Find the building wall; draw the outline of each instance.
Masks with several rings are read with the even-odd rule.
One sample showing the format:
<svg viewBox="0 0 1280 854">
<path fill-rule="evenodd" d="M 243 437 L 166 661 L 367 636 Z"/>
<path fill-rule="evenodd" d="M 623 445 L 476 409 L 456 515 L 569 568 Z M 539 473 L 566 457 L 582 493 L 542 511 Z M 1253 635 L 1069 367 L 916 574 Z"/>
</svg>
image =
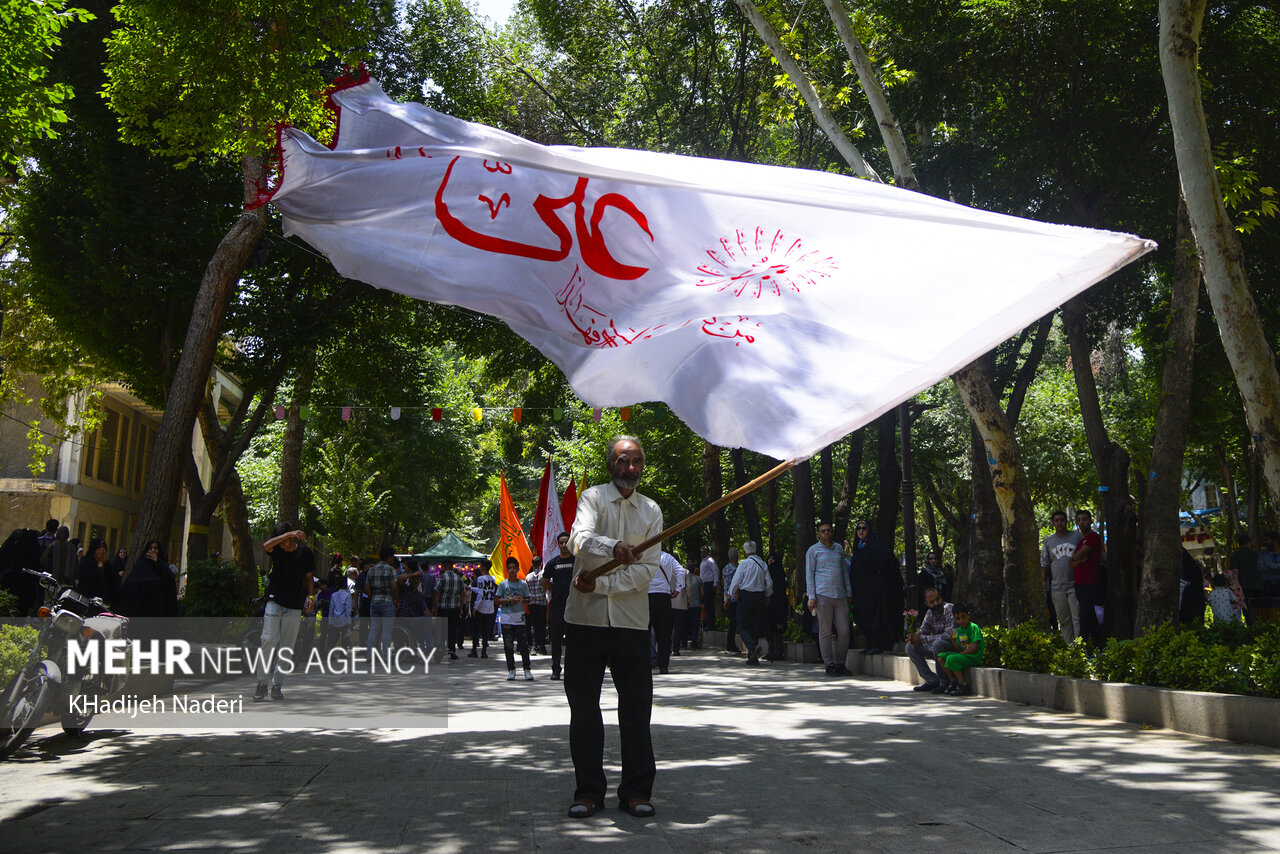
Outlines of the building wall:
<svg viewBox="0 0 1280 854">
<path fill-rule="evenodd" d="M 94 432 L 57 444 L 40 479 L 31 478 L 25 425 L 41 417 L 37 406 L 6 406 L 0 419 L 0 538 L 16 528 L 42 528 L 48 518 L 56 519 L 85 544 L 92 538 L 104 538 L 112 555 L 118 547 L 128 547 L 139 516 L 147 466 L 162 413 L 153 410 L 122 386 L 105 386 L 102 401 L 105 418 Z M 170 561 L 186 571 L 185 534 L 190 519 L 185 490 L 164 548 Z M 217 516 L 210 529 L 210 550 L 231 554 L 230 534 Z M 193 449 L 202 478 L 207 483 L 211 476 L 211 467 L 198 426 L 193 430 Z M 226 404 L 238 402 L 240 390 L 231 378 L 220 372 L 215 376 L 219 398 Z M 27 377 L 29 393 L 38 392 L 38 377 Z M 80 401 L 67 401 L 74 412 Z M 45 422 L 41 425 L 52 433 L 52 425 Z"/>
</svg>

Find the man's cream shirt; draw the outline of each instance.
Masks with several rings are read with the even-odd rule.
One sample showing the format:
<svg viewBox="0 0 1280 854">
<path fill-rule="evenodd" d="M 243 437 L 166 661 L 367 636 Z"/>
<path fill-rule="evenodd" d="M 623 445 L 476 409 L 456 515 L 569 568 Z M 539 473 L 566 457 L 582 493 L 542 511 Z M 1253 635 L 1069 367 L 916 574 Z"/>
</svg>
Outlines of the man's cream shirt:
<svg viewBox="0 0 1280 854">
<path fill-rule="evenodd" d="M 619 541 L 636 545 L 661 532 L 663 528 L 662 513 L 655 501 L 635 491 L 625 499 L 612 483 L 590 487 L 581 494 L 568 545 L 576 558 L 576 575 L 597 568 L 613 558 L 613 548 Z M 655 544 L 644 552 L 637 563 L 619 567 L 596 579 L 595 592 L 587 594 L 571 586 L 564 617 L 566 622 L 580 625 L 603 626 L 647 630 L 649 625 L 648 590 L 654 574 L 659 570 L 661 544 Z"/>
</svg>

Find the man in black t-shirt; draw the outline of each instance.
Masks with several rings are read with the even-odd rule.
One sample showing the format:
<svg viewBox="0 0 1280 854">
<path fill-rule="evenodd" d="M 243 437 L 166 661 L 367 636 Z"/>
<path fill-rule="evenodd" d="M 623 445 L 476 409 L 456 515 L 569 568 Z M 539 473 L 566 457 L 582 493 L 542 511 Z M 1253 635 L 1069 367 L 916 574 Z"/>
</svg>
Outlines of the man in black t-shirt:
<svg viewBox="0 0 1280 854">
<path fill-rule="evenodd" d="M 292 657 L 293 649 L 304 614 L 310 614 L 315 605 L 313 572 L 314 562 L 310 549 L 303 545 L 307 535 L 299 530 L 291 530 L 287 524 L 281 523 L 275 527 L 275 535 L 262 544 L 272 563 L 267 586 L 267 600 L 260 643 L 259 676 L 253 699 L 258 702 L 267 699 L 269 683 L 271 700 L 283 700 L 279 665 L 282 654 Z"/>
<path fill-rule="evenodd" d="M 552 664 L 551 680 L 559 680 L 561 675 L 561 660 L 565 631 L 564 613 L 574 572 L 574 559 L 568 547 L 569 537 L 568 532 L 561 532 L 557 537 L 557 543 L 560 550 L 559 555 L 547 563 L 543 572 L 542 585 L 549 593 L 548 611 Z"/>
</svg>

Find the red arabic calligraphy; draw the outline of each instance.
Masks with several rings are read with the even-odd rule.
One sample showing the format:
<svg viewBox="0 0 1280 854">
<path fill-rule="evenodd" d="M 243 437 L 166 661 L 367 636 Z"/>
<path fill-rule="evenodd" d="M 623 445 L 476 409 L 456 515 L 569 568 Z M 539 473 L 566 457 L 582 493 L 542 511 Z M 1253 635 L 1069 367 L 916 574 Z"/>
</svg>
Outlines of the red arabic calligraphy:
<svg viewBox="0 0 1280 854">
<path fill-rule="evenodd" d="M 574 211 L 574 230 L 583 262 L 597 274 L 616 280 L 634 280 L 645 274 L 650 268 L 623 264 L 611 256 L 599 224 L 610 207 L 628 215 L 653 242 L 646 216 L 626 197 L 617 193 L 605 193 L 594 201 L 589 222 L 586 216 L 585 201 L 588 178 L 579 177 L 571 195 L 555 198 L 539 194 L 532 206 L 555 240 L 553 245 L 540 246 L 481 233 L 472 229 L 451 212 L 445 200 L 445 192 L 460 157 L 456 157 L 450 162 L 435 196 L 436 215 L 447 233 L 464 244 L 484 251 L 555 262 L 567 258 L 575 238 L 557 212 L 562 208 L 572 206 Z M 486 170 L 510 175 L 513 170 L 511 164 L 483 162 Z M 489 203 L 491 220 L 498 218 L 502 198 L 497 205 L 481 195 L 477 200 Z"/>
<path fill-rule="evenodd" d="M 779 229 L 768 239 L 766 229 L 757 226 L 751 238 L 738 228 L 733 237 L 721 237 L 718 246 L 706 251 L 711 262 L 700 265 L 697 270 L 704 275 L 695 284 L 699 287 L 714 287 L 721 292 L 731 289 L 735 297 L 746 295 L 759 299 L 767 292 L 780 297 L 784 291 L 800 292 L 800 285 L 813 286 L 820 280 L 829 278 L 839 266 L 832 256 L 823 257 L 817 250 L 806 251 L 801 238 L 792 239 Z"/>
<path fill-rule="evenodd" d="M 563 307 L 568 320 L 582 337 L 585 344 L 605 348 L 624 346 L 652 337 L 662 326 L 647 327 L 638 330 L 633 327 L 619 328 L 614 319 L 584 301 L 585 282 L 580 272 L 580 268 L 575 266 L 573 274 L 556 295 L 557 302 Z"/>
<path fill-rule="evenodd" d="M 748 332 L 748 328 L 757 330 L 761 327 L 759 322 L 752 323 L 749 317 L 743 316 L 713 317 L 703 319 L 703 332 L 709 336 L 734 340 L 735 346 L 739 346 L 744 341 L 749 344 L 754 343 L 758 333 Z"/>
</svg>

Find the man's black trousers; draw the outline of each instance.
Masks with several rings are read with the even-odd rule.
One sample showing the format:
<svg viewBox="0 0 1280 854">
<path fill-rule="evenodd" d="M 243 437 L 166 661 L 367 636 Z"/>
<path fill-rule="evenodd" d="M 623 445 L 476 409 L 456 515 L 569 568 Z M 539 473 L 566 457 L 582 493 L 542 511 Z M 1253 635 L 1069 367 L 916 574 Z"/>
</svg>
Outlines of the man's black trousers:
<svg viewBox="0 0 1280 854">
<path fill-rule="evenodd" d="M 649 593 L 650 625 L 654 633 L 654 639 L 657 655 L 657 663 L 660 669 L 664 671 L 669 667 L 672 645 L 672 631 L 674 618 L 670 595 L 666 593 Z"/>
<path fill-rule="evenodd" d="M 567 622 L 564 686 L 571 712 L 570 731 L 570 750 L 575 769 L 576 787 L 574 797 L 603 804 L 608 788 L 603 766 L 604 728 L 600 699 L 605 668 L 609 669 L 618 697 L 618 719 L 621 744 L 622 778 L 617 790 L 618 799 L 623 803 L 636 798 L 650 800 L 656 769 L 650 730 L 652 702 L 652 678 L 649 659 L 649 632 L 644 630 L 579 625 Z"/>
</svg>

